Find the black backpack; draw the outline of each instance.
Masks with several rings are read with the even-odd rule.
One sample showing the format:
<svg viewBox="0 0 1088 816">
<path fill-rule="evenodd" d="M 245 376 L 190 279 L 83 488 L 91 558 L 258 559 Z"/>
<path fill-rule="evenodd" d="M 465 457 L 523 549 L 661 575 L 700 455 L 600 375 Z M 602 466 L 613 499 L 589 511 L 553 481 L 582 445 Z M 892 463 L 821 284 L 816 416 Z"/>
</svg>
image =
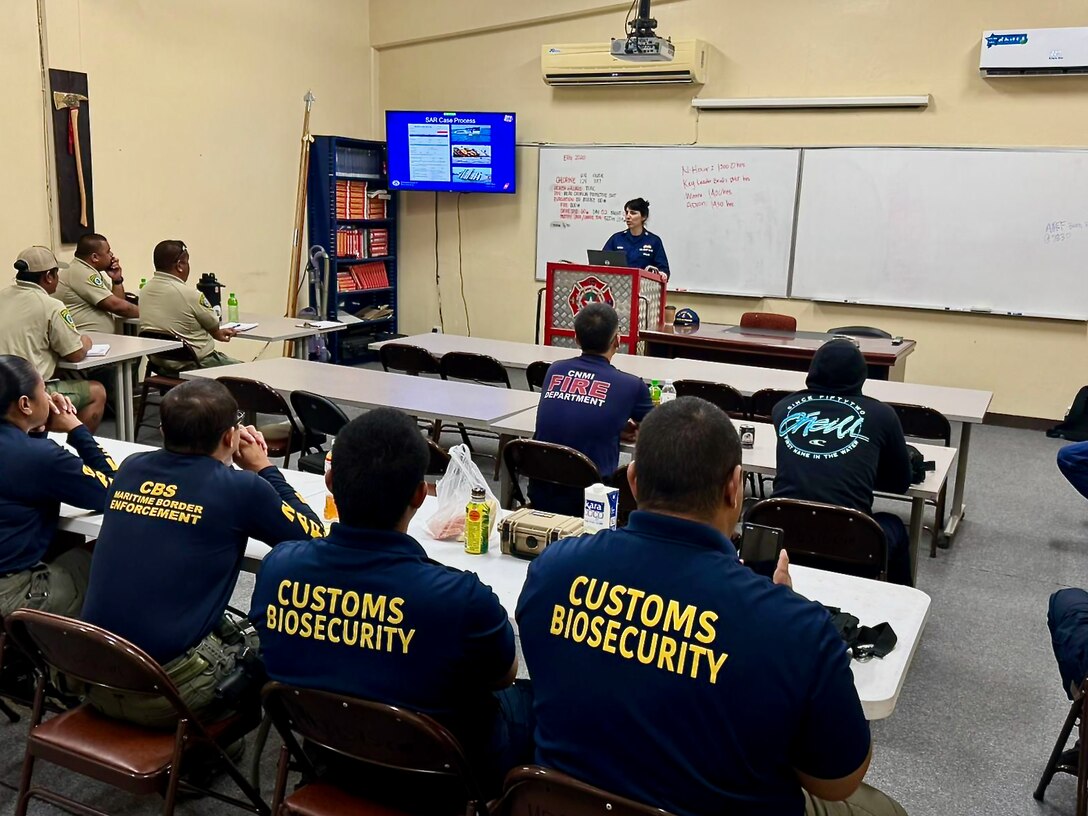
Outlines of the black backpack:
<svg viewBox="0 0 1088 816">
<path fill-rule="evenodd" d="M 1059 438 L 1077 442 L 1088 441 L 1088 386 L 1084 386 L 1078 392 L 1069 411 L 1063 421 L 1046 431 L 1046 435 L 1051 438 Z"/>
</svg>

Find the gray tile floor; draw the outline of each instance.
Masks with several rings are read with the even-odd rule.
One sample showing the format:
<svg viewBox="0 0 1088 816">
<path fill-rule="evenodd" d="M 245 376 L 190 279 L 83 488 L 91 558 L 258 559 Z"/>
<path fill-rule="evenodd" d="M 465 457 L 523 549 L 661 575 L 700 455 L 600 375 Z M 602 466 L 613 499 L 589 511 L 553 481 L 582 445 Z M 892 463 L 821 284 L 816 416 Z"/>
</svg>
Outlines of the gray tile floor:
<svg viewBox="0 0 1088 816">
<path fill-rule="evenodd" d="M 1066 484 L 1054 466 L 1054 455 L 1062 443 L 1035 432 L 981 426 L 975 430 L 968 487 L 968 514 L 954 547 L 920 563 L 919 586 L 934 598 L 929 621 L 896 709 L 890 718 L 873 724 L 875 755 L 867 780 L 897 798 L 909 813 L 942 816 L 993 814 L 1072 814 L 1075 801 L 1073 778 L 1057 776 L 1043 804 L 1036 803 L 1030 795 L 1068 707 L 1050 649 L 1046 625 L 1046 601 L 1051 592 L 1063 586 L 1088 586 L 1088 504 Z M 148 814 L 159 812 L 160 799 L 135 800 L 43 766 L 42 778 L 113 813 Z M 24 743 L 25 724 L 0 724 L 0 812 L 11 812 Z M 216 814 L 238 812 L 212 800 L 190 800 L 178 807 L 181 814 Z M 273 746 L 267 747 L 262 762 L 263 786 L 269 792 L 273 773 Z M 236 592 L 235 605 L 246 607 L 251 584 L 243 575 Z M 56 810 L 38 803 L 31 813 L 52 813 Z M 889 508 L 906 514 L 906 506 L 892 503 Z M 147 432 L 140 441 L 153 441 Z M 443 440 L 454 445 L 455 435 Z"/>
</svg>

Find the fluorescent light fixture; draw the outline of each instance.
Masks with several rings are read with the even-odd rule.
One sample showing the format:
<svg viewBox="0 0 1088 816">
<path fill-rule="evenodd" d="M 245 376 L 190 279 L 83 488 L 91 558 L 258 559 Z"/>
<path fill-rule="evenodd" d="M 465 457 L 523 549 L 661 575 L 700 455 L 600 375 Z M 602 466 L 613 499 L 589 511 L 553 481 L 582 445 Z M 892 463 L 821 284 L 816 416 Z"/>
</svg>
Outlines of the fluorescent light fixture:
<svg viewBox="0 0 1088 816">
<path fill-rule="evenodd" d="M 696 98 L 692 100 L 692 107 L 703 110 L 799 109 L 814 108 L 926 108 L 932 99 L 929 94 L 919 95 L 848 97 L 774 97 L 752 98 L 730 98 L 714 99 Z"/>
</svg>

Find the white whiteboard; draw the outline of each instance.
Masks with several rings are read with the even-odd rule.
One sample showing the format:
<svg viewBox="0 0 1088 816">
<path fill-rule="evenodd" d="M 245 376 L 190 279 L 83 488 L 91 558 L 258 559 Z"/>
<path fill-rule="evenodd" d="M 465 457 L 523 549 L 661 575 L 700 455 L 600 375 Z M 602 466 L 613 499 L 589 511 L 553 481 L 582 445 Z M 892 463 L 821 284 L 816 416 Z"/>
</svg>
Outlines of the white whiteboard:
<svg viewBox="0 0 1088 816">
<path fill-rule="evenodd" d="M 648 229 L 661 237 L 671 266 L 670 291 L 684 290 L 726 294 L 784 297 L 787 293 L 800 151 L 788 149 L 746 149 L 679 147 L 578 147 L 541 147 L 539 170 L 537 246 L 537 279 L 544 279 L 547 262 L 565 260 L 586 263 L 586 249 L 601 249 L 612 234 L 624 229 L 623 203 L 641 196 L 651 202 Z"/>
<path fill-rule="evenodd" d="M 1088 319 L 1088 152 L 883 148 L 805 149 L 791 296 L 801 298 L 941 309 L 988 310 L 998 313 Z"/>
</svg>

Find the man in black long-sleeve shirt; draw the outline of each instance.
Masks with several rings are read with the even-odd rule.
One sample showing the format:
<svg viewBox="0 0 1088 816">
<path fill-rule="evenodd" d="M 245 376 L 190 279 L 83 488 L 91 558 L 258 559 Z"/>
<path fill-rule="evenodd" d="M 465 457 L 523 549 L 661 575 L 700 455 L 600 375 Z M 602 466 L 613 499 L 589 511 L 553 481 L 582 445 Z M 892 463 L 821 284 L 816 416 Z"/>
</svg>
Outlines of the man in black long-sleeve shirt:
<svg viewBox="0 0 1088 816">
<path fill-rule="evenodd" d="M 874 491 L 904 494 L 910 485 L 910 461 L 903 432 L 896 413 L 883 402 L 861 395 L 868 369 L 861 351 L 849 340 L 831 340 L 818 350 L 809 369 L 805 390 L 784 398 L 773 408 L 772 419 L 777 438 L 777 472 L 774 483 L 774 497 L 803 499 L 844 506 L 870 514 L 883 527 L 888 545 L 888 577 L 893 583 L 911 584 L 908 534 L 900 517 L 890 513 L 872 513 Z"/>
<path fill-rule="evenodd" d="M 223 385 L 213 381 L 190 381 L 170 391 L 160 408 L 164 449 L 127 458 L 115 477 L 93 559 L 87 598 L 82 617 L 133 642 L 160 663 L 177 684 L 183 698 L 195 711 L 210 713 L 217 703 L 215 687 L 257 643 L 255 637 L 244 635 L 225 613 L 250 536 L 269 544 L 324 535 L 324 525 L 269 461 L 261 436 L 253 429 L 239 428 L 237 404 Z M 133 698 L 93 688 L 88 699 L 105 713 L 145 724 L 170 727 L 175 719 L 164 701 Z M 232 460 L 242 471 L 230 468 Z"/>
</svg>

